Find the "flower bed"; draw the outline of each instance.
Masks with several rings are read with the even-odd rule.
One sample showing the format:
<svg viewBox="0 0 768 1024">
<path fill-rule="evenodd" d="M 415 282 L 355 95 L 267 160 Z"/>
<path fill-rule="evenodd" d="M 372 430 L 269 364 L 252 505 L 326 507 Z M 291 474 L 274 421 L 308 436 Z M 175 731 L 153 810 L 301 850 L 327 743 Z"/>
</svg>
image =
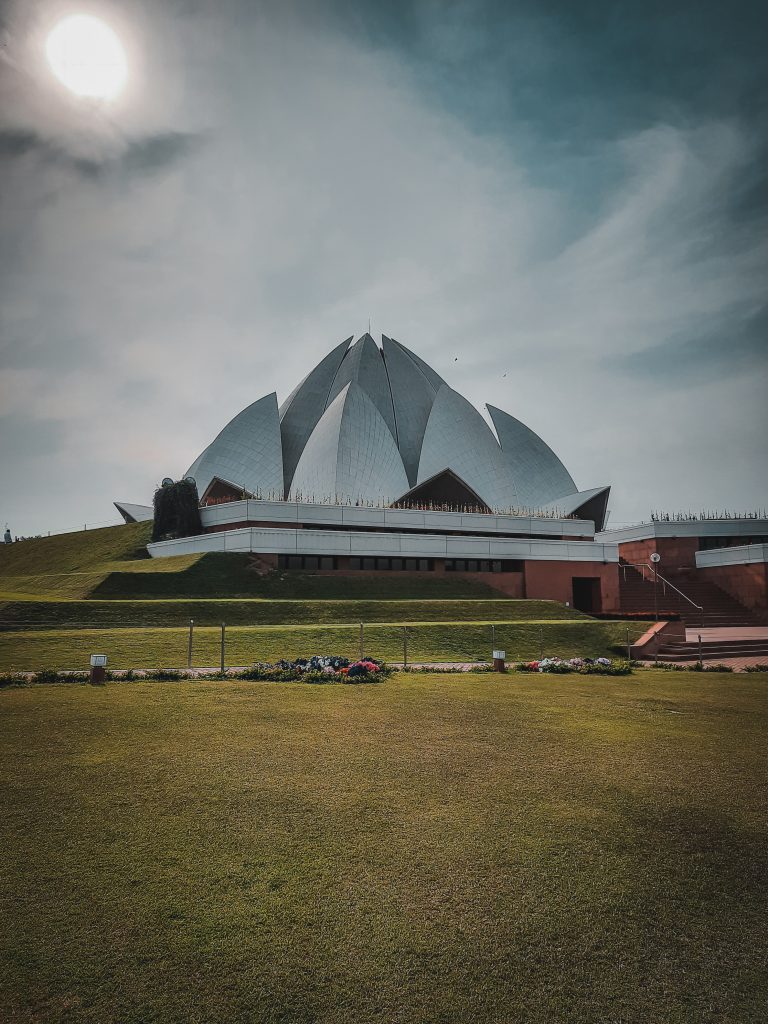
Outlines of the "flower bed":
<svg viewBox="0 0 768 1024">
<path fill-rule="evenodd" d="M 197 669 L 108 670 L 105 677 L 109 681 L 133 681 L 152 680 L 166 682 L 189 680 L 207 680 L 234 679 L 260 681 L 357 684 L 376 682 L 390 675 L 394 670 L 381 661 L 367 657 L 354 661 L 343 657 L 315 655 L 309 658 L 299 658 L 292 661 L 283 659 L 275 663 L 258 663 L 245 669 L 228 669 L 224 673 Z M 0 673 L 0 688 L 11 686 L 24 686 L 29 684 L 88 683 L 91 675 L 84 671 L 42 670 L 38 672 L 16 673 Z"/>
<path fill-rule="evenodd" d="M 354 662 L 342 657 L 313 655 L 310 659 L 300 658 L 290 661 L 283 659 L 274 664 L 260 663 L 235 674 L 235 678 L 251 680 L 280 681 L 299 681 L 311 683 L 341 682 L 351 684 L 375 682 L 391 674 L 392 670 L 383 663 L 367 656 Z"/>
<path fill-rule="evenodd" d="M 585 675 L 624 675 L 631 674 L 632 669 L 629 662 L 620 660 L 613 660 L 603 657 L 599 657 L 595 659 L 575 657 L 570 659 L 546 658 L 536 661 L 518 663 L 513 666 L 516 671 L 534 673 L 568 674 L 575 673 Z"/>
</svg>

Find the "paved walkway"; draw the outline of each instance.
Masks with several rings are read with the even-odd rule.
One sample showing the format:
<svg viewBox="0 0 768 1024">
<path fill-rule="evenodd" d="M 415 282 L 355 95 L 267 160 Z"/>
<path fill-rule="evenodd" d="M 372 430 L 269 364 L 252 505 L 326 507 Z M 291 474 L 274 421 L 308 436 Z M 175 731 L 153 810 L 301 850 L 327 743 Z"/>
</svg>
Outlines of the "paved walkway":
<svg viewBox="0 0 768 1024">
<path fill-rule="evenodd" d="M 696 643 L 700 634 L 703 642 L 713 642 L 717 641 L 726 642 L 732 640 L 768 640 L 768 626 L 759 625 L 746 627 L 723 627 L 691 628 L 686 629 L 686 643 Z M 705 660 L 705 665 L 718 664 L 727 665 L 735 671 L 742 671 L 751 665 L 768 663 L 768 655 L 753 655 L 744 657 L 720 658 L 712 660 Z M 666 658 L 659 660 L 690 666 L 691 662 L 672 661 Z M 654 661 L 646 661 L 642 663 L 652 668 Z"/>
<path fill-rule="evenodd" d="M 696 642 L 700 634 L 703 641 L 722 641 L 746 639 L 768 639 L 768 626 L 759 625 L 746 627 L 720 627 L 686 628 L 686 642 Z"/>
</svg>

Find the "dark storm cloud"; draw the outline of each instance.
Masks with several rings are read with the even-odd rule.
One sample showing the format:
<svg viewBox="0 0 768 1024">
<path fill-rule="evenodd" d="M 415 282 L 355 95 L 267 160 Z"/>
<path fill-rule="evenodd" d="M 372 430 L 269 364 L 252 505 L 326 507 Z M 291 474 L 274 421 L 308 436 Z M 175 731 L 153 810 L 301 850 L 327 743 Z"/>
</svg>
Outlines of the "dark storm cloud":
<svg viewBox="0 0 768 1024">
<path fill-rule="evenodd" d="M 120 159 L 120 166 L 130 173 L 149 174 L 169 167 L 193 152 L 201 141 L 200 137 L 179 132 L 164 132 L 131 141 Z"/>
<path fill-rule="evenodd" d="M 167 169 L 193 152 L 200 143 L 200 138 L 193 135 L 174 131 L 155 134 L 126 141 L 120 154 L 97 160 L 74 155 L 55 140 L 44 138 L 34 131 L 15 128 L 0 129 L 0 161 L 11 161 L 33 156 L 45 163 L 71 170 L 86 179 L 94 180 L 108 174 L 120 172 L 130 175 L 152 174 Z"/>
</svg>

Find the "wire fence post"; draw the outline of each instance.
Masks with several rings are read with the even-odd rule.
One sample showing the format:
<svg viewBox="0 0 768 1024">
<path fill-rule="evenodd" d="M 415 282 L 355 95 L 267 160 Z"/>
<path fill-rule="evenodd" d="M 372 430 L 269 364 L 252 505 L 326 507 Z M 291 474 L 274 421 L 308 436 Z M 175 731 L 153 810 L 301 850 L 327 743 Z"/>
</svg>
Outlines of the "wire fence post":
<svg viewBox="0 0 768 1024">
<path fill-rule="evenodd" d="M 403 666 L 405 670 L 407 667 L 407 626 L 403 626 Z"/>
<path fill-rule="evenodd" d="M 630 634 L 630 630 L 627 625 L 626 632 L 627 661 L 630 662 L 631 660 L 631 653 Z"/>
<path fill-rule="evenodd" d="M 544 656 L 543 637 L 543 628 L 544 627 L 540 626 L 540 660 L 543 660 Z"/>
<path fill-rule="evenodd" d="M 225 635 L 226 623 L 221 623 L 221 638 L 220 661 L 220 669 L 222 676 L 225 671 Z"/>
<path fill-rule="evenodd" d="M 364 627 L 363 622 L 360 622 L 359 633 L 359 657 L 361 661 L 364 656 Z"/>
<path fill-rule="evenodd" d="M 190 619 L 189 622 L 188 645 L 188 656 L 187 658 L 188 668 L 192 667 L 193 636 L 194 619 Z"/>
</svg>

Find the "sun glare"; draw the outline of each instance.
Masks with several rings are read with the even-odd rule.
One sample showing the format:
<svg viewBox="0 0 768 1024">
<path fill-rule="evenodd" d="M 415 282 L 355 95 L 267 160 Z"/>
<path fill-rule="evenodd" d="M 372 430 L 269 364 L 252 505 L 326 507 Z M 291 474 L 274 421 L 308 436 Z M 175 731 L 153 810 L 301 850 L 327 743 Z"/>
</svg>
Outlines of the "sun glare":
<svg viewBox="0 0 768 1024">
<path fill-rule="evenodd" d="M 118 37 L 106 23 L 94 17 L 86 15 L 72 15 L 58 22 L 47 37 L 46 52 L 49 63 L 54 73 L 65 86 L 78 96 L 106 99 L 115 98 L 123 88 L 127 75 L 127 63 L 124 49 Z"/>
</svg>

